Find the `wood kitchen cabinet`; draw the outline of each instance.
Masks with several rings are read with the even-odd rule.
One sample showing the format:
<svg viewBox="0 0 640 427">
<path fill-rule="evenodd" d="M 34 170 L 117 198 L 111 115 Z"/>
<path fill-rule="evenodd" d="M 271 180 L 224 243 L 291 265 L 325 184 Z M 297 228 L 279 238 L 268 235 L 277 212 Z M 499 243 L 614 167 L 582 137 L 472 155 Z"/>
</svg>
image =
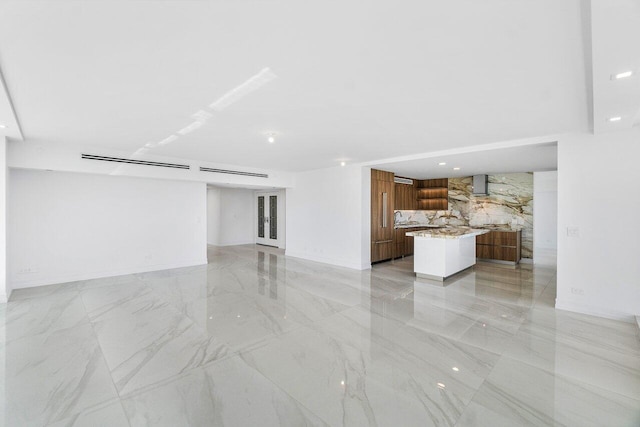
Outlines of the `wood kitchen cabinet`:
<svg viewBox="0 0 640 427">
<path fill-rule="evenodd" d="M 428 227 L 424 227 L 416 226 L 418 227 L 399 228 L 395 230 L 395 246 L 396 250 L 394 256 L 394 258 L 405 256 L 414 255 L 414 236 L 406 236 L 406 233 L 409 232 L 421 231 L 431 229 Z"/>
<path fill-rule="evenodd" d="M 519 262 L 521 258 L 521 236 L 522 232 L 519 230 L 515 231 L 498 230 L 500 231 L 492 231 L 486 234 L 480 235 L 476 237 L 476 257 L 480 259 L 503 261 L 515 263 Z"/>
<path fill-rule="evenodd" d="M 413 184 L 395 183 L 395 191 L 394 210 L 417 210 L 417 190 L 415 185 Z"/>
<path fill-rule="evenodd" d="M 409 255 L 413 253 L 413 237 L 406 236 L 406 232 L 414 230 L 407 228 L 399 228 L 395 230 L 395 249 L 394 258 L 396 258 Z"/>
<path fill-rule="evenodd" d="M 394 206 L 395 186 L 393 173 L 372 169 L 371 172 L 371 262 L 376 262 L 394 258 L 395 249 L 394 236 L 395 238 L 394 219 Z"/>
</svg>

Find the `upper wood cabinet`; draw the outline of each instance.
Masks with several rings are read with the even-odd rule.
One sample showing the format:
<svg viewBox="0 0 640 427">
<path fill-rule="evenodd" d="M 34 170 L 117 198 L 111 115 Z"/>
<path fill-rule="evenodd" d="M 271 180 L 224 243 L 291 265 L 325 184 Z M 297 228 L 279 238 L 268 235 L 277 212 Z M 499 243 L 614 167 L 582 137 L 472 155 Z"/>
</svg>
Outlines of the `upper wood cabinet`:
<svg viewBox="0 0 640 427">
<path fill-rule="evenodd" d="M 417 210 L 417 192 L 414 180 L 414 184 L 409 184 L 395 183 L 395 193 L 394 210 Z"/>
<path fill-rule="evenodd" d="M 374 180 L 390 182 L 394 183 L 394 172 L 390 172 L 373 169 L 371 171 L 371 178 L 373 183 L 373 179 Z"/>
<path fill-rule="evenodd" d="M 448 210 L 448 178 L 442 179 L 434 179 L 417 181 L 417 209 L 430 210 Z"/>
</svg>

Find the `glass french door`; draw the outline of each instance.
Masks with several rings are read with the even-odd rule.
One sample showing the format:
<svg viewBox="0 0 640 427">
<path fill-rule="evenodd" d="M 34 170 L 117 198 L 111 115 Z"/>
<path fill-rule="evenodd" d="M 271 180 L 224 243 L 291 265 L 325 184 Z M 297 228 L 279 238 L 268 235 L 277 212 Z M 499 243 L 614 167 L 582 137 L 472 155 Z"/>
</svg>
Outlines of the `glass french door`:
<svg viewBox="0 0 640 427">
<path fill-rule="evenodd" d="M 256 198 L 257 196 L 257 230 L 256 243 L 272 246 L 279 246 L 278 225 L 278 193 L 257 193 Z"/>
</svg>

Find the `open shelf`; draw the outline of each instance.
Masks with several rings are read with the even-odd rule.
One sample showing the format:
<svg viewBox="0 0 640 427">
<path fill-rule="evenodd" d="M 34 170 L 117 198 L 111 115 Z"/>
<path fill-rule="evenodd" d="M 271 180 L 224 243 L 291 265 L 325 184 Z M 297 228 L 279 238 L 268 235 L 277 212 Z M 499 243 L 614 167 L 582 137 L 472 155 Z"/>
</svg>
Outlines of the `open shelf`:
<svg viewBox="0 0 640 427">
<path fill-rule="evenodd" d="M 417 205 L 420 210 L 448 210 L 448 179 L 444 178 L 445 179 L 435 179 L 418 181 L 417 198 Z"/>
<path fill-rule="evenodd" d="M 448 188 L 444 187 L 434 187 L 432 188 L 424 188 L 418 189 L 418 199 L 425 199 L 444 198 L 448 198 Z"/>
<path fill-rule="evenodd" d="M 418 206 L 419 210 L 448 210 L 448 199 L 444 198 L 435 198 L 433 199 L 418 199 Z"/>
</svg>

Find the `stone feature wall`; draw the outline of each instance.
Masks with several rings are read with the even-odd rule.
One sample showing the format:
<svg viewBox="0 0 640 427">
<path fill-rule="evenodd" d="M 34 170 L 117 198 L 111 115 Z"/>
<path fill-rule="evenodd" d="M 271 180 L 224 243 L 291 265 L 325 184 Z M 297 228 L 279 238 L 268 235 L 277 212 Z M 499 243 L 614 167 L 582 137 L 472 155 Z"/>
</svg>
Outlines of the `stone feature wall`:
<svg viewBox="0 0 640 427">
<path fill-rule="evenodd" d="M 522 258 L 533 258 L 533 173 L 509 173 L 511 174 L 488 175 L 488 196 L 473 196 L 472 191 L 472 177 L 456 178 L 449 178 L 449 209 L 445 211 L 425 210 L 403 210 L 395 211 L 395 225 L 400 226 L 431 224 L 458 226 L 462 225 L 476 227 L 489 225 L 498 227 L 522 229 Z"/>
<path fill-rule="evenodd" d="M 508 174 L 488 175 L 488 196 L 476 196 L 472 194 L 472 177 L 449 178 L 449 211 L 458 212 L 466 221 L 469 226 L 493 225 L 522 228 L 522 258 L 533 258 L 533 173 L 512 173 Z"/>
</svg>

